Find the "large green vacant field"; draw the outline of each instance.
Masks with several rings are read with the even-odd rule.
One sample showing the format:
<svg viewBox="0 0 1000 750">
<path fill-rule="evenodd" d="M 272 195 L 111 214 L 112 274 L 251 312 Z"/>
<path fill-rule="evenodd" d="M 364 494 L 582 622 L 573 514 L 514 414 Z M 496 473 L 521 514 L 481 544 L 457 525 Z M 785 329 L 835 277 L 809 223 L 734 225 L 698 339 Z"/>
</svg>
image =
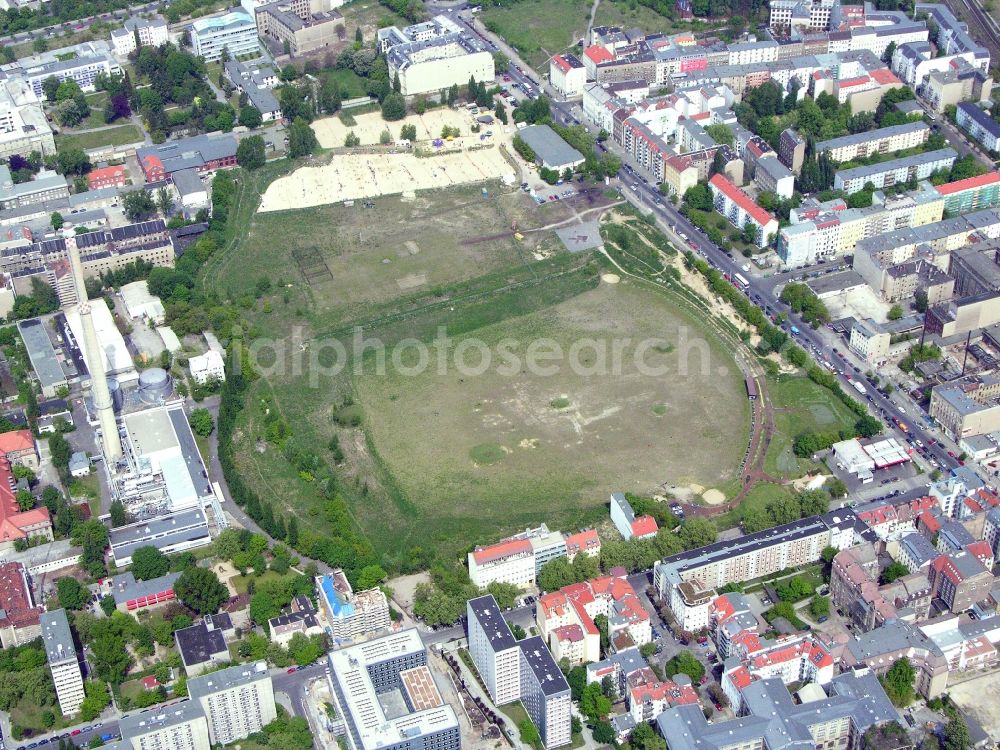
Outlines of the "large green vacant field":
<svg viewBox="0 0 1000 750">
<path fill-rule="evenodd" d="M 739 369 L 701 320 L 680 310 L 666 292 L 626 280 L 614 285 L 600 280 L 600 263 L 592 253 L 566 253 L 548 226 L 572 217 L 570 205 L 537 206 L 519 191 L 499 193 L 492 184 L 486 201 L 477 187 L 420 193 L 416 199 L 380 198 L 373 208 L 338 206 L 253 216 L 235 247 L 214 257 L 203 282 L 244 307 L 256 341 L 269 336 L 285 348 L 284 366 L 266 372 L 250 386 L 234 437 L 237 467 L 265 501 L 298 517 L 300 528 L 325 533 L 321 494 L 308 472 L 296 472 L 267 434 L 267 422 L 279 414 L 292 433 L 291 445 L 314 451 L 335 470 L 355 523 L 390 562 L 416 545 L 448 554 L 533 522 L 572 529 L 605 515 L 607 493 L 616 489 L 650 493 L 663 483 L 714 486 L 732 481 L 747 440 L 749 413 Z M 529 342 L 549 338 L 565 353 L 555 375 L 546 375 L 521 367 L 501 368 L 503 350 L 524 358 Z M 374 353 L 354 358 L 346 369 L 332 369 L 334 341 L 343 342 L 350 358 L 355 325 L 387 346 L 386 369 L 379 371 Z M 442 326 L 452 341 L 440 376 L 437 349 L 429 349 L 431 369 L 407 375 L 417 356 L 414 341 L 432 343 Z M 483 343 L 494 359 L 482 373 L 457 370 L 454 353 L 473 338 Z M 608 374 L 598 368 L 593 344 L 573 350 L 574 370 L 568 356 L 573 344 L 589 338 L 606 347 Z M 635 363 L 636 346 L 645 339 L 644 360 L 666 374 L 641 374 Z M 614 370 L 611 339 L 623 340 L 620 370 Z M 264 276 L 273 284 L 256 302 L 252 290 Z M 470 348 L 463 361 L 473 370 L 480 361 L 478 349 Z M 513 239 L 511 227 L 515 220 L 524 240 Z"/>
<path fill-rule="evenodd" d="M 765 463 L 765 470 L 774 478 L 797 478 L 814 465 L 810 461 L 796 457 L 792 448 L 795 436 L 810 430 L 821 432 L 834 432 L 853 426 L 857 417 L 827 390 L 805 377 L 780 377 L 770 382 L 769 389 L 775 409 L 775 433 Z"/>
<path fill-rule="evenodd" d="M 518 50 L 528 63 L 540 70 L 547 71 L 547 65 L 543 65 L 547 58 L 572 46 L 585 35 L 588 25 L 592 3 L 587 0 L 525 0 L 506 8 L 484 7 L 480 17 L 488 29 L 496 33 Z"/>
<path fill-rule="evenodd" d="M 482 376 L 451 368 L 444 375 L 431 370 L 413 378 L 388 368 L 386 375 L 362 375 L 355 384 L 373 443 L 408 499 L 418 508 L 423 527 L 464 529 L 467 540 L 537 520 L 542 509 L 549 524 L 572 528 L 580 512 L 603 508 L 609 492 L 618 489 L 648 494 L 663 484 L 695 482 L 709 487 L 731 479 L 746 441 L 748 410 L 739 372 L 723 351 L 709 348 L 708 371 L 703 373 L 701 357 L 689 356 L 689 373 L 681 374 L 683 356 L 675 344 L 686 336 L 703 336 L 699 324 L 682 315 L 663 295 L 626 283 L 604 284 L 553 307 L 475 331 L 471 336 L 495 355 L 504 339 L 523 356 L 529 342 L 549 338 L 569 353 L 576 342 L 596 341 L 597 351 L 587 344 L 577 360 L 584 367 L 576 374 L 570 362 L 556 362 L 555 374 L 533 373 L 524 364 L 500 374 L 503 363 L 496 360 Z M 659 376 L 643 375 L 634 360 L 637 342 L 660 338 L 659 350 L 650 347 L 645 361 L 670 373 Z M 614 338 L 630 338 L 619 373 L 610 359 Z M 597 374 L 602 349 L 609 353 L 606 371 Z M 468 364 L 483 362 L 478 349 L 470 349 Z"/>
<path fill-rule="evenodd" d="M 69 135 L 59 135 L 55 137 L 57 149 L 79 148 L 85 150 L 98 148 L 109 145 L 114 146 L 136 143 L 142 143 L 144 134 L 133 123 L 119 126 Z"/>
</svg>

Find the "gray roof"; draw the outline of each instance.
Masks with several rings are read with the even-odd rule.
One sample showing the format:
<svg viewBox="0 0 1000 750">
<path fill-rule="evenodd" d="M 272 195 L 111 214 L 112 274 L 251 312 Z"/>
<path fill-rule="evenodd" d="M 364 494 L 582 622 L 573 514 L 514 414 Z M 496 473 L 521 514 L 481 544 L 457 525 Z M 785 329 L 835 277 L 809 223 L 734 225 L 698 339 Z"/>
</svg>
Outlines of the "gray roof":
<svg viewBox="0 0 1000 750">
<path fill-rule="evenodd" d="M 128 601 L 153 595 L 172 589 L 174 584 L 181 574 L 174 572 L 151 580 L 137 581 L 131 571 L 114 577 L 111 584 L 112 589 L 111 593 L 117 605 Z"/>
<path fill-rule="evenodd" d="M 202 698 L 217 692 L 249 684 L 260 680 L 271 679 L 264 661 L 253 664 L 245 664 L 237 665 L 218 671 L 192 678 L 188 682 L 188 691 L 191 698 Z"/>
<path fill-rule="evenodd" d="M 214 654 L 228 653 L 228 649 L 223 632 L 220 628 L 213 627 L 210 629 L 205 619 L 204 619 L 191 626 L 175 631 L 176 642 L 184 663 L 186 667 L 202 664 L 211 661 Z"/>
<path fill-rule="evenodd" d="M 210 539 L 207 523 L 204 513 L 200 508 L 194 508 L 180 512 L 150 519 L 110 530 L 110 543 L 114 556 L 119 560 L 127 558 L 140 546 L 153 546 L 160 549 L 186 541 L 192 541 L 203 538 Z"/>
<path fill-rule="evenodd" d="M 42 613 L 40 617 L 40 622 L 44 643 L 49 664 L 57 664 L 72 659 L 75 663 L 77 659 L 76 652 L 65 608 L 56 610 Z"/>
<path fill-rule="evenodd" d="M 54 387 L 66 382 L 66 377 L 41 318 L 18 321 L 17 326 L 28 353 L 34 371 L 43 387 Z"/>
<path fill-rule="evenodd" d="M 500 651 L 515 647 L 517 643 L 512 634 L 494 597 L 491 594 L 469 600 L 468 605 L 471 616 L 476 618 L 486 635 L 494 652 Z"/>
<path fill-rule="evenodd" d="M 232 135 L 215 136 L 199 135 L 192 137 L 137 149 L 137 158 L 141 162 L 151 156 L 159 158 L 168 174 L 184 169 L 201 166 L 207 162 L 235 156 L 237 148 L 237 141 Z"/>
<path fill-rule="evenodd" d="M 892 620 L 873 630 L 862 634 L 848 642 L 847 649 L 857 661 L 862 662 L 874 658 L 913 648 L 937 655 L 943 655 L 939 647 L 919 629 L 903 621 Z"/>
<path fill-rule="evenodd" d="M 776 156 L 769 154 L 758 160 L 757 167 L 765 172 L 775 180 L 778 180 L 794 176 L 791 170 L 786 167 Z"/>
<path fill-rule="evenodd" d="M 71 455 L 69 463 L 69 469 L 72 471 L 76 469 L 89 468 L 90 464 L 90 459 L 86 452 L 78 451 Z"/>
<path fill-rule="evenodd" d="M 968 102 L 960 102 L 958 105 L 958 110 L 965 113 L 972 120 L 996 138 L 1000 138 L 1000 123 L 998 123 L 986 112 L 974 103 Z"/>
<path fill-rule="evenodd" d="M 900 545 L 905 548 L 906 553 L 915 561 L 918 567 L 934 560 L 941 554 L 924 536 L 915 532 L 913 532 L 901 538 Z"/>
<path fill-rule="evenodd" d="M 542 162 L 550 165 L 554 168 L 563 168 L 583 161 L 584 157 L 579 151 L 572 147 L 564 140 L 548 125 L 532 125 L 519 130 L 517 134 L 534 152 Z"/>
<path fill-rule="evenodd" d="M 55 189 L 63 189 L 68 196 L 69 187 L 65 177 L 52 171 L 42 169 L 35 178 L 27 182 L 19 183 L 14 183 L 11 174 L 7 165 L 3 163 L 0 167 L 0 202 L 15 200 L 23 196 L 28 196 Z"/>
<path fill-rule="evenodd" d="M 566 680 L 541 636 L 535 636 L 524 639 L 519 643 L 522 659 L 526 663 L 544 695 L 551 696 L 570 691 Z"/>
<path fill-rule="evenodd" d="M 929 131 L 928 127 L 922 120 L 878 129 L 871 131 L 852 134 L 818 143 L 815 148 L 817 153 L 824 151 L 886 139 L 913 132 L 924 131 Z"/>
<path fill-rule="evenodd" d="M 155 708 L 123 717 L 119 721 L 119 728 L 124 739 L 129 739 L 160 730 L 192 721 L 204 716 L 200 702 L 191 700 L 186 700 L 163 709 Z"/>
<path fill-rule="evenodd" d="M 939 535 L 946 538 L 948 544 L 955 549 L 960 549 L 968 544 L 972 544 L 975 540 L 972 534 L 968 531 L 964 525 L 957 521 L 950 520 L 943 523 Z"/>
<path fill-rule="evenodd" d="M 868 177 L 907 167 L 916 167 L 942 161 L 953 160 L 957 157 L 957 152 L 950 148 L 944 148 L 929 152 L 925 152 L 883 162 L 838 171 L 837 176 L 842 183 L 851 180 Z"/>
<path fill-rule="evenodd" d="M 173 172 L 170 176 L 173 183 L 181 196 L 190 195 L 203 192 L 208 192 L 200 177 L 196 168 L 188 168 Z"/>
</svg>

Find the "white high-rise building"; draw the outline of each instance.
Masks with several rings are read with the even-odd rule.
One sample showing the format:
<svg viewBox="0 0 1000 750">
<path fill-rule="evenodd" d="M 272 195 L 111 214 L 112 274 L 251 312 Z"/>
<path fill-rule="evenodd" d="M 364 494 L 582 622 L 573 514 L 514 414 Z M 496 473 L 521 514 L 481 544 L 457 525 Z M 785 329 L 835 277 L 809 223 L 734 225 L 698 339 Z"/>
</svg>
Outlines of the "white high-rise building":
<svg viewBox="0 0 1000 750">
<path fill-rule="evenodd" d="M 488 691 L 495 704 L 502 705 L 518 700 L 521 692 L 520 681 L 521 658 L 519 647 L 510 630 L 496 601 L 492 594 L 467 601 L 469 652 L 486 685 Z"/>
<path fill-rule="evenodd" d="M 116 29 L 111 32 L 111 42 L 115 55 L 119 57 L 126 57 L 139 47 L 148 46 L 158 47 L 166 43 L 169 39 L 167 22 L 161 18 L 148 19 L 140 18 L 128 18 L 121 29 Z"/>
<path fill-rule="evenodd" d="M 137 750 L 210 750 L 212 746 L 206 721 L 199 701 L 189 700 L 164 708 L 155 708 L 123 718 L 118 722 L 125 746 Z"/>
<path fill-rule="evenodd" d="M 67 717 L 76 714 L 85 698 L 82 674 L 65 610 L 59 609 L 41 614 L 40 620 L 42 635 L 61 713 Z"/>
<path fill-rule="evenodd" d="M 254 664 L 234 666 L 191 679 L 188 683 L 189 697 L 200 704 L 208 722 L 209 736 L 212 744 L 227 744 L 244 739 L 275 719 L 277 715 L 271 677 L 264 662 Z"/>
</svg>

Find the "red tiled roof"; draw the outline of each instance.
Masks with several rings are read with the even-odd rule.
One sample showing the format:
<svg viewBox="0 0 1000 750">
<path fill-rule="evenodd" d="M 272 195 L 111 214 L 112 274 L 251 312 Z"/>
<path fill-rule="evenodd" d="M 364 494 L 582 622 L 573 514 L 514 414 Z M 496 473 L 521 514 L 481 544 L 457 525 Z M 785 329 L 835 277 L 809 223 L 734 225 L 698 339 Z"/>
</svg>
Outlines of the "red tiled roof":
<svg viewBox="0 0 1000 750">
<path fill-rule="evenodd" d="M 569 71 L 573 68 L 568 61 L 560 55 L 556 55 L 552 57 L 552 63 L 556 65 L 559 69 L 563 71 L 564 73 Z"/>
<path fill-rule="evenodd" d="M 15 453 L 27 450 L 34 450 L 34 439 L 30 430 L 24 429 L 4 433 L 0 433 L 0 453 Z"/>
<path fill-rule="evenodd" d="M 899 78 L 888 69 L 886 68 L 881 68 L 870 72 L 870 77 L 881 85 L 886 85 L 900 82 Z"/>
<path fill-rule="evenodd" d="M 659 530 L 655 519 L 648 515 L 644 515 L 636 518 L 631 524 L 632 532 L 635 537 L 642 537 L 654 534 Z"/>
<path fill-rule="evenodd" d="M 980 540 L 967 545 L 964 550 L 976 557 L 986 565 L 993 560 L 993 552 L 988 542 Z"/>
<path fill-rule="evenodd" d="M 598 535 L 595 529 L 589 529 L 567 536 L 565 540 L 568 555 L 574 555 L 580 552 L 586 552 L 596 549 L 600 549 L 601 543 Z"/>
<path fill-rule="evenodd" d="M 932 532 L 938 532 L 942 527 L 941 522 L 928 510 L 919 514 L 918 519 L 919 523 Z"/>
<path fill-rule="evenodd" d="M 741 690 L 747 687 L 751 684 L 753 678 L 748 669 L 744 666 L 740 666 L 729 674 L 729 679 L 734 685 L 736 687 Z"/>
<path fill-rule="evenodd" d="M 854 87 L 868 82 L 872 80 L 868 75 L 849 79 L 840 80 L 838 83 L 839 89 L 844 89 Z"/>
<path fill-rule="evenodd" d="M 125 168 L 121 165 L 116 166 L 110 166 L 93 170 L 87 175 L 88 179 L 91 183 L 99 181 L 104 178 L 114 178 L 125 175 Z"/>
<path fill-rule="evenodd" d="M 717 173 L 710 179 L 710 184 L 715 186 L 731 200 L 739 206 L 759 224 L 763 226 L 774 220 L 773 216 L 757 204 L 744 192 L 723 175 Z"/>
<path fill-rule="evenodd" d="M 0 619 L 0 626 L 24 627 L 38 625 L 42 607 L 33 607 L 29 589 L 25 577 L 23 564 L 15 562 L 0 564 L 0 607 L 6 615 Z"/>
<path fill-rule="evenodd" d="M 599 45 L 592 45 L 585 50 L 583 54 L 596 64 L 610 61 L 613 59 L 613 55 L 605 48 Z"/>
<path fill-rule="evenodd" d="M 9 460 L 3 454 L 0 458 L 0 541 L 4 542 L 26 538 L 26 533 L 21 529 L 50 521 L 49 511 L 43 507 L 21 512 L 16 500 L 14 479 Z"/>
<path fill-rule="evenodd" d="M 487 547 L 477 548 L 473 553 L 473 557 L 476 563 L 480 565 L 492 562 L 519 554 L 532 553 L 532 547 L 530 541 L 525 539 L 516 539 L 498 543 Z"/>
<path fill-rule="evenodd" d="M 554 631 L 557 640 L 561 641 L 578 642 L 583 641 L 584 635 L 582 628 L 576 624 L 557 627 Z"/>
<path fill-rule="evenodd" d="M 966 190 L 974 189 L 995 183 L 1000 181 L 1000 173 L 993 171 L 980 175 L 940 185 L 935 188 L 941 195 L 949 195 Z"/>
</svg>

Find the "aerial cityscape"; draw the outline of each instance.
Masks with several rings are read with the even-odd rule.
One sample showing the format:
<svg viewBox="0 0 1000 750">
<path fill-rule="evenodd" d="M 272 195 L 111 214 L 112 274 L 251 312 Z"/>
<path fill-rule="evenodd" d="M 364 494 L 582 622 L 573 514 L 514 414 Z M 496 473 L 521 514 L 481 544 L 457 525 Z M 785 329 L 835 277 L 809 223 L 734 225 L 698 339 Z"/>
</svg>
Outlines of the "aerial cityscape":
<svg viewBox="0 0 1000 750">
<path fill-rule="evenodd" d="M 247 0 L 2 0 L 0 13 L 0 749 L 224 750 L 993 750 L 1000 747 L 1000 189 L 1000 11 L 995 0 Z"/>
</svg>

